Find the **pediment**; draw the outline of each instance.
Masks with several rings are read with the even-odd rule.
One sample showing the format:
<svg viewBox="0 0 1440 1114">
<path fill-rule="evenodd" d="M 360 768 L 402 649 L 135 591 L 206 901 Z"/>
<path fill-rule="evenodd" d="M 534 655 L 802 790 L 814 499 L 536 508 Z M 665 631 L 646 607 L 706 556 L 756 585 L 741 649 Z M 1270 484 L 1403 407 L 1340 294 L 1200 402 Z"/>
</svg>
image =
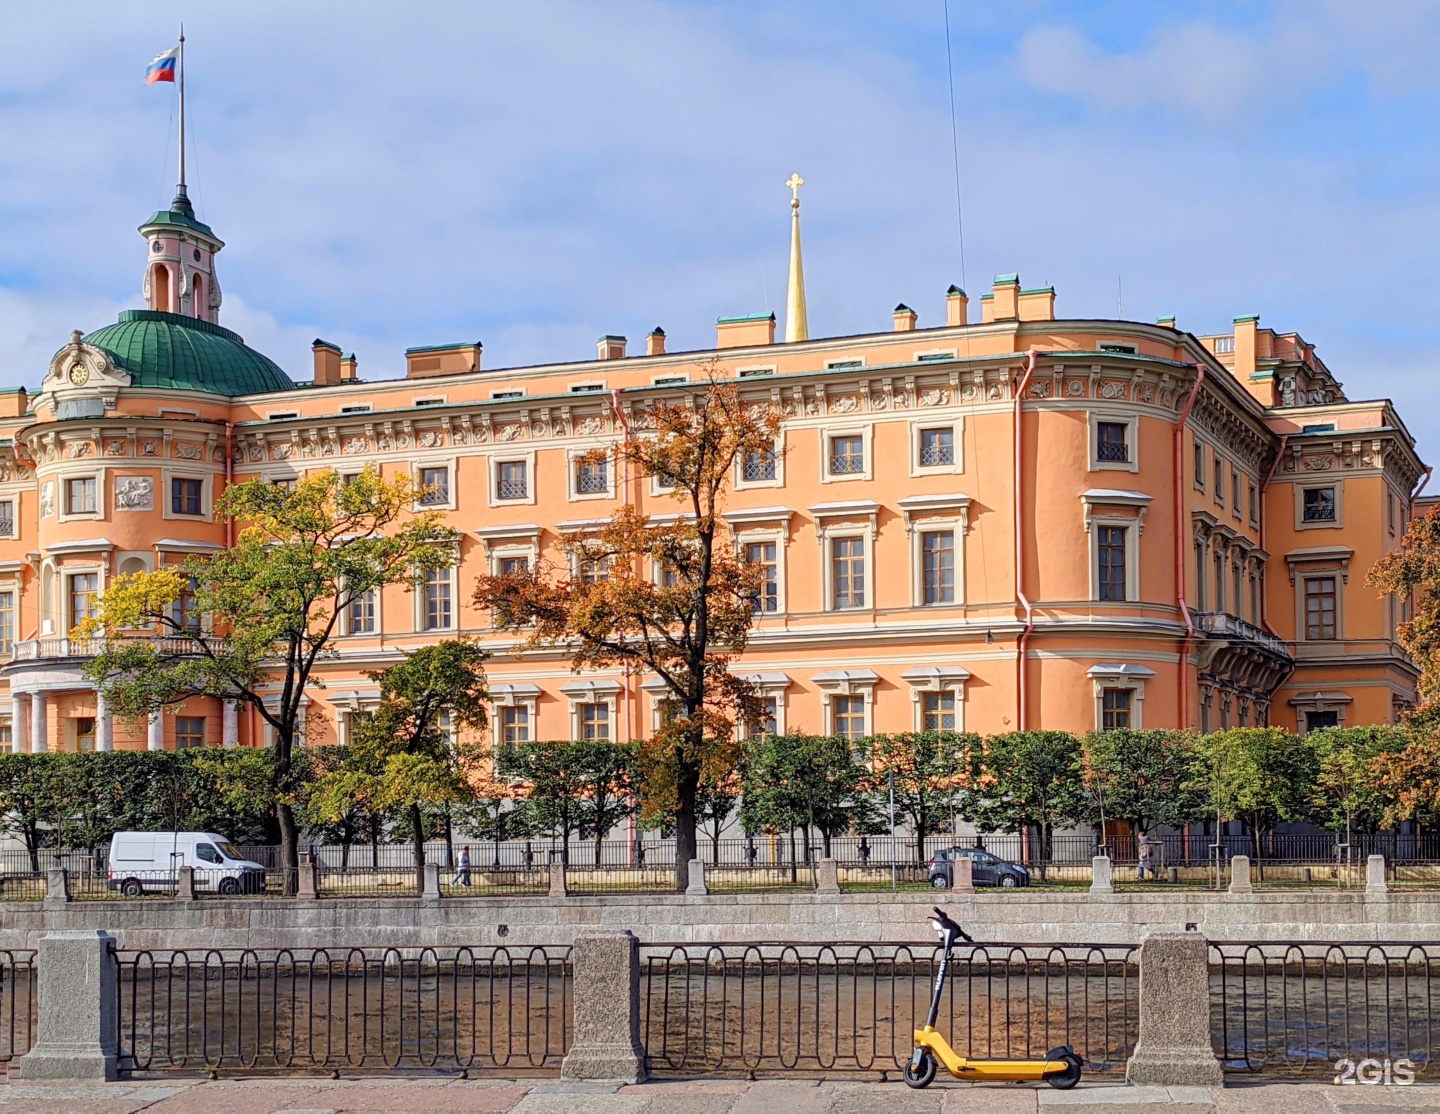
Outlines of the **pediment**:
<svg viewBox="0 0 1440 1114">
<path fill-rule="evenodd" d="M 70 343 L 61 349 L 52 357 L 47 374 L 42 384 L 41 397 L 47 396 L 54 405 L 63 401 L 100 398 L 108 405 L 113 405 L 118 390 L 131 384 L 131 374 L 116 367 L 108 354 L 101 348 L 85 343 L 79 330 L 74 330 Z"/>
</svg>

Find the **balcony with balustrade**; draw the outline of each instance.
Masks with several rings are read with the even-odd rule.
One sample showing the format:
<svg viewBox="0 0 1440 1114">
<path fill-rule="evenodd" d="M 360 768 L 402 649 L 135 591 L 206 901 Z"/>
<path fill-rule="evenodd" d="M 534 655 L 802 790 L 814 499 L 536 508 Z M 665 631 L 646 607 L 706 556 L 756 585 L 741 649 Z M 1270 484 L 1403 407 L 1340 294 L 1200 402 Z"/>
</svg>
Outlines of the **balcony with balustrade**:
<svg viewBox="0 0 1440 1114">
<path fill-rule="evenodd" d="M 1200 671 L 1233 684 L 1265 693 L 1273 693 L 1294 669 L 1295 661 L 1286 642 L 1277 636 L 1228 612 L 1210 611 L 1192 613 L 1192 620 L 1202 637 L 1197 646 Z"/>
</svg>

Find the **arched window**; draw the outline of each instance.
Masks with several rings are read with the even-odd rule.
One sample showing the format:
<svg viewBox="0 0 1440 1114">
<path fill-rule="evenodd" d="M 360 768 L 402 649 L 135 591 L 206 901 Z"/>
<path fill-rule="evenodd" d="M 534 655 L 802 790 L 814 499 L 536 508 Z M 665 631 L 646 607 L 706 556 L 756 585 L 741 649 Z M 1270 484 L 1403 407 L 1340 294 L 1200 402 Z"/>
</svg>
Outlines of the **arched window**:
<svg viewBox="0 0 1440 1114">
<path fill-rule="evenodd" d="M 192 281 L 192 291 L 191 306 L 193 317 L 204 319 L 205 315 L 204 292 L 204 281 L 202 275 L 194 274 Z"/>
<path fill-rule="evenodd" d="M 152 307 L 157 310 L 171 312 L 171 285 L 169 269 L 162 263 L 155 265 L 152 277 Z"/>
</svg>

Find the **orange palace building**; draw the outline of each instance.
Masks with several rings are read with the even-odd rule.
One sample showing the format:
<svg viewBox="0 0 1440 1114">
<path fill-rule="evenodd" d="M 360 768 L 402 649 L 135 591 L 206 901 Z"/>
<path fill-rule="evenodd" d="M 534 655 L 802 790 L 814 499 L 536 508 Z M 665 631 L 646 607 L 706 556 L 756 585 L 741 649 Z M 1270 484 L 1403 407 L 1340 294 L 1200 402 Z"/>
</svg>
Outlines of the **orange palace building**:
<svg viewBox="0 0 1440 1114">
<path fill-rule="evenodd" d="M 670 353 L 658 327 L 634 353 L 622 336 L 601 337 L 597 359 L 490 371 L 479 342 L 409 348 L 404 378 L 365 382 L 354 357 L 316 340 L 312 376 L 298 382 L 219 323 L 218 239 L 182 194 L 143 224 L 145 306 L 59 348 L 37 391 L 0 394 L 0 732 L 16 751 L 265 744 L 260 718 L 218 700 L 198 699 L 148 723 L 114 720 L 81 670 L 92 647 L 68 636 L 113 578 L 220 550 L 234 527 L 212 510 L 226 484 L 256 477 L 280 483 L 317 468 L 417 476 L 460 537 L 456 568 L 353 607 L 306 711 L 309 743 L 344 742 L 351 719 L 379 699 L 366 674 L 437 638 L 474 635 L 492 650 L 493 732 L 501 741 L 644 736 L 656 720 L 657 685 L 644 675 L 572 673 L 560 652 L 525 652 L 469 602 L 478 574 L 558 555 L 563 536 L 592 529 L 626 501 L 657 517 L 678 509 L 658 485 L 580 462 L 583 453 L 645 429 L 652 404 L 685 397 L 712 364 L 752 398 L 784 409 L 782 444 L 737 469 L 725 519 L 746 559 L 764 565 L 767 585 L 743 670 L 770 700 L 774 728 L 857 735 L 944 727 L 990 733 L 1026 728 L 1313 726 L 1390 722 L 1414 700 L 1416 669 L 1393 638 L 1407 602 L 1377 597 L 1364 578 L 1378 556 L 1399 544 L 1426 467 L 1389 401 L 1351 401 L 1308 341 L 1240 316 L 1223 335 L 1191 335 L 1174 323 L 1056 318 L 1054 292 L 1000 274 L 976 308 L 953 286 L 934 328 L 902 304 L 889 331 L 825 338 L 807 336 L 796 202 L 786 340 L 777 344 L 774 315 L 719 318 L 713 350 Z"/>
</svg>

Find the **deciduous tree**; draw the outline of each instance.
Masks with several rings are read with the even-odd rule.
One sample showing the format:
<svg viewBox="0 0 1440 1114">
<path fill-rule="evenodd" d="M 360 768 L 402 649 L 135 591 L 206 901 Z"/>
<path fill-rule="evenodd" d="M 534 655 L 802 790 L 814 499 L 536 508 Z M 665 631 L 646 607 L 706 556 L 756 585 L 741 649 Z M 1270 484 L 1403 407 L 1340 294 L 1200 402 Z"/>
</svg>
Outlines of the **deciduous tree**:
<svg viewBox="0 0 1440 1114">
<path fill-rule="evenodd" d="M 1196 736 L 1184 731 L 1119 729 L 1088 733 L 1082 741 L 1082 763 L 1091 819 L 1102 825 L 1109 821 L 1126 822 L 1136 837 L 1160 825 L 1180 826 L 1200 816 L 1205 800 L 1204 777 Z"/>
<path fill-rule="evenodd" d="M 232 547 L 208 557 L 191 557 L 179 565 L 117 579 L 100 600 L 97 616 L 76 628 L 76 637 L 104 639 L 102 649 L 85 669 L 120 716 L 144 716 L 198 695 L 233 700 L 252 709 L 274 732 L 273 796 L 278 821 L 283 865 L 293 872 L 298 867 L 296 754 L 307 696 L 318 664 L 334 654 L 333 640 L 342 615 L 356 598 L 455 562 L 455 536 L 434 512 L 415 512 L 419 490 L 407 476 L 385 482 L 373 466 L 345 480 L 332 470 L 309 474 L 290 488 L 255 479 L 226 489 L 215 510 L 244 524 Z"/>
<path fill-rule="evenodd" d="M 541 564 L 504 576 L 481 577 L 474 597 L 500 627 L 523 631 L 530 647 L 564 647 L 576 670 L 616 668 L 627 664 L 660 679 L 667 711 L 662 726 L 641 746 L 639 786 L 646 820 L 673 820 L 677 842 L 677 888 L 682 888 L 696 847 L 700 785 L 736 766 L 735 719 L 759 720 L 759 706 L 751 685 L 729 669 L 747 643 L 759 587 L 759 572 L 742 564 L 721 514 L 736 467 L 775 452 L 781 416 L 767 403 L 747 403 L 734 383 L 721 381 L 712 370 L 709 379 L 680 404 L 658 403 L 643 413 L 615 416 L 625 429 L 624 439 L 612 452 L 596 451 L 581 463 L 616 468 L 622 486 L 655 479 L 672 494 L 678 519 L 657 524 L 627 503 L 593 534 L 568 538 L 563 544 L 568 565 Z"/>
<path fill-rule="evenodd" d="M 924 862 L 926 836 L 941 829 L 946 819 L 955 807 L 957 796 L 968 784 L 969 755 L 980 743 L 978 736 L 952 732 L 928 732 L 872 736 L 862 742 L 862 750 L 870 766 L 862 780 L 862 787 L 873 794 L 882 809 L 888 809 L 892 785 L 896 814 L 909 825 L 915 839 L 915 862 Z"/>
<path fill-rule="evenodd" d="M 508 817 L 508 826 L 516 832 L 559 838 L 567 863 L 571 836 L 589 836 L 595 840 L 595 861 L 601 862 L 601 842 L 605 833 L 631 813 L 631 777 L 635 746 L 599 740 L 522 743 L 499 751 L 499 773 L 523 782 L 522 797 Z"/>
<path fill-rule="evenodd" d="M 1417 687 L 1421 702 L 1414 713 L 1433 723 L 1440 717 L 1440 507 L 1410 521 L 1399 547 L 1381 557 L 1367 574 L 1367 584 L 1383 593 L 1414 601 L 1412 618 L 1397 625 L 1395 638 L 1415 660 L 1422 672 Z"/>
<path fill-rule="evenodd" d="M 1303 820 L 1307 814 L 1308 798 L 1318 772 L 1319 757 L 1310 737 L 1297 737 L 1278 727 L 1225 729 L 1199 739 L 1199 759 L 1203 766 L 1207 801 L 1206 810 L 1218 824 L 1239 818 L 1250 830 L 1255 861 L 1263 863 L 1262 840 L 1279 822 Z"/>
<path fill-rule="evenodd" d="M 789 733 L 781 735 L 763 735 L 746 742 L 743 757 L 744 784 L 741 817 L 747 831 L 806 829 L 806 856 L 809 860 L 809 830 L 813 828 L 821 834 L 824 857 L 830 857 L 832 836 L 847 830 L 860 793 L 862 769 L 855 759 L 848 740 L 839 737 Z"/>
<path fill-rule="evenodd" d="M 990 736 L 969 751 L 968 789 L 960 798 L 959 815 L 975 824 L 980 831 L 1019 832 L 1032 826 L 1039 836 L 1038 858 L 1046 863 L 1052 855 L 1054 827 L 1084 815 L 1086 806 L 1079 739 L 1067 732 L 1034 730 Z"/>
</svg>

